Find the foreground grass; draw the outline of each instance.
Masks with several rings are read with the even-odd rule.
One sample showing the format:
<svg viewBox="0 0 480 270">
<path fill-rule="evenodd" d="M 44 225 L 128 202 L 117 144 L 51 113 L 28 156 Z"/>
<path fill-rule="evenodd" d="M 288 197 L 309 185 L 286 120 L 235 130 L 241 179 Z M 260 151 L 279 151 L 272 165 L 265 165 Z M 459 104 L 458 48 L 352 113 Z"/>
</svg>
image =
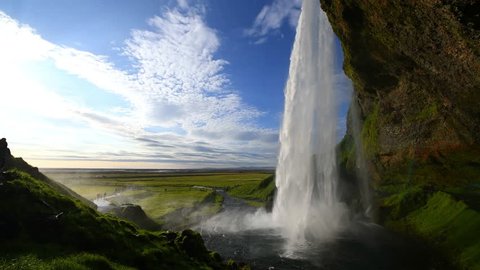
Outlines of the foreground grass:
<svg viewBox="0 0 480 270">
<path fill-rule="evenodd" d="M 224 269 L 218 254 L 208 252 L 199 234 L 189 230 L 180 233 L 166 232 L 151 232 L 140 230 L 130 223 L 108 215 L 102 215 L 79 201 L 59 193 L 46 183 L 18 170 L 12 170 L 2 176 L 0 190 L 0 243 L 0 269 L 126 269 L 131 268 L 144 269 Z"/>
<path fill-rule="evenodd" d="M 96 254 L 84 253 L 80 253 L 65 257 L 61 257 L 50 259 L 41 259 L 36 256 L 31 254 L 22 256 L 15 258 L 6 258 L 0 259 L 0 269 L 7 270 L 28 270 L 32 269 L 39 270 L 65 269 L 74 270 L 131 270 L 136 269 L 134 268 L 112 262 L 108 258 Z"/>
</svg>

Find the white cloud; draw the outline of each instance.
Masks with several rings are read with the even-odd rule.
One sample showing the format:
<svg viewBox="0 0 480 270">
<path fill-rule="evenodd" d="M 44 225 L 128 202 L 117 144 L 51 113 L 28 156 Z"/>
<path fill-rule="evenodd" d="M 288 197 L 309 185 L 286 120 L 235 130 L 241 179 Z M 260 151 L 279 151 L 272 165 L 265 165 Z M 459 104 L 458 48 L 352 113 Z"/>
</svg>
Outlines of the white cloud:
<svg viewBox="0 0 480 270">
<path fill-rule="evenodd" d="M 8 113 L 16 112 L 25 114 L 25 121 L 35 121 L 46 124 L 45 119 L 68 121 L 72 123 L 68 133 L 62 132 L 57 126 L 55 140 L 43 138 L 49 134 L 36 129 L 37 149 L 42 142 L 54 142 L 67 152 L 63 157 L 85 157 L 90 155 L 90 159 L 119 160 L 117 155 L 98 154 L 101 149 L 111 149 L 110 144 L 136 154 L 129 155 L 128 159 L 154 162 L 195 164 L 199 166 L 242 165 L 273 165 L 276 154 L 276 131 L 259 127 L 255 119 L 263 113 L 243 102 L 238 92 L 231 89 L 231 84 L 223 69 L 229 62 L 214 56 L 222 43 L 215 30 L 206 25 L 202 8 L 189 8 L 187 1 L 179 1 L 182 10 L 171 10 L 148 20 L 149 30 L 132 30 L 131 37 L 126 41 L 122 53 L 131 59 L 134 71 L 127 72 L 119 69 L 104 56 L 55 44 L 44 39 L 28 26 L 22 25 L 0 11 L 0 58 L 9 60 L 0 62 L 0 72 L 7 78 L 0 81 L 3 103 L 9 103 L 0 109 L 0 113 L 4 116 Z M 50 60 L 59 69 L 91 83 L 99 89 L 120 96 L 126 101 L 127 107 L 115 107 L 103 112 L 77 103 L 25 75 L 23 67 L 28 64 Z M 16 119 L 10 115 L 8 130 L 0 130 L 6 135 L 15 137 L 26 128 L 15 128 Z M 145 130 L 152 126 L 167 128 L 174 127 L 184 131 L 178 134 L 171 130 L 154 134 Z M 51 159 L 61 158 L 57 152 L 45 150 L 41 153 L 47 153 Z M 139 145 L 137 139 L 147 137 L 156 143 L 143 141 Z M 97 151 L 93 151 L 80 141 L 89 141 L 90 147 L 98 147 Z M 25 146 L 29 143 L 26 136 L 18 136 Z M 79 139 L 77 147 L 71 142 Z M 68 143 L 62 136 L 68 135 Z M 204 149 L 198 145 L 208 145 Z M 121 111 L 121 116 L 115 113 Z"/>
<path fill-rule="evenodd" d="M 125 53 L 137 64 L 138 73 L 137 80 L 144 88 L 148 101 L 144 105 L 144 114 L 147 118 L 146 122 L 151 124 L 172 126 L 179 125 L 191 135 L 201 136 L 205 139 L 221 139 L 226 141 L 234 139 L 233 133 L 240 129 L 258 129 L 252 122 L 262 113 L 243 103 L 239 94 L 232 90 L 227 76 L 223 71 L 223 67 L 229 63 L 225 60 L 215 58 L 215 54 L 220 45 L 220 40 L 215 30 L 206 25 L 201 12 L 191 12 L 183 13 L 177 10 L 167 12 L 163 17 L 155 17 L 149 20 L 150 30 L 132 30 L 132 38 L 127 40 Z M 209 138 L 206 134 L 210 134 L 213 138 Z"/>
<path fill-rule="evenodd" d="M 4 13 L 0 11 L 0 32 L 2 36 L 0 43 L 1 68 L 8 68 L 8 66 L 18 63 L 23 63 L 26 61 L 33 61 L 42 59 L 53 46 L 52 44 L 44 40 L 38 35 L 37 35 L 33 29 L 26 25 L 20 25 Z"/>
<path fill-rule="evenodd" d="M 300 14 L 301 0 L 274 0 L 272 4 L 268 5 L 265 5 L 257 16 L 251 28 L 245 30 L 245 34 L 253 37 L 258 40 L 254 44 L 259 44 L 264 43 L 267 39 L 266 37 L 271 33 L 279 30 L 284 23 L 288 23 L 292 28 L 295 28 L 297 24 L 299 15 Z"/>
<path fill-rule="evenodd" d="M 189 7 L 188 0 L 177 0 L 177 3 L 179 7 L 183 9 L 187 9 Z"/>
</svg>

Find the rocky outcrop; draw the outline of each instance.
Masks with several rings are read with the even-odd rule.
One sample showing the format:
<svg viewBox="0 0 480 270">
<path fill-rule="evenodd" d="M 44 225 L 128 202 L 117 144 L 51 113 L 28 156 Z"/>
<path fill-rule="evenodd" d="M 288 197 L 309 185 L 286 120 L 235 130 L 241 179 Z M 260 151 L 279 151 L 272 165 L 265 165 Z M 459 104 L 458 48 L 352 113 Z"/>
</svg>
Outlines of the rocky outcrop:
<svg viewBox="0 0 480 270">
<path fill-rule="evenodd" d="M 92 208 L 96 209 L 96 205 L 90 201 L 84 198 L 72 190 L 65 186 L 61 184 L 50 179 L 39 171 L 38 168 L 34 167 L 30 165 L 21 158 L 16 158 L 12 156 L 5 137 L 0 140 L 0 170 L 5 171 L 13 169 L 16 169 L 29 174 L 33 177 L 42 181 L 47 184 L 53 188 L 58 192 L 65 195 L 70 196 L 78 200 Z"/>
<path fill-rule="evenodd" d="M 363 123 L 361 135 L 366 153 L 370 162 L 370 169 L 377 184 L 383 182 L 404 181 L 451 185 L 467 183 L 480 173 L 480 76 L 480 19 L 479 15 L 480 2 L 473 0 L 377 1 L 321 0 L 322 7 L 326 12 L 334 30 L 342 42 L 344 54 L 344 71 L 352 79 L 355 89 L 354 102 L 358 102 Z"/>
<path fill-rule="evenodd" d="M 10 149 L 9 151 L 8 144 L 5 138 L 1 138 L 3 139 L 0 139 L 0 169 L 3 169 L 5 165 L 7 158 L 11 156 Z"/>
<path fill-rule="evenodd" d="M 160 230 L 161 226 L 151 219 L 150 219 L 139 205 L 129 204 L 121 204 L 123 205 L 113 207 L 106 213 L 110 213 L 120 218 L 125 219 L 139 226 L 140 228 L 148 230 Z"/>
</svg>

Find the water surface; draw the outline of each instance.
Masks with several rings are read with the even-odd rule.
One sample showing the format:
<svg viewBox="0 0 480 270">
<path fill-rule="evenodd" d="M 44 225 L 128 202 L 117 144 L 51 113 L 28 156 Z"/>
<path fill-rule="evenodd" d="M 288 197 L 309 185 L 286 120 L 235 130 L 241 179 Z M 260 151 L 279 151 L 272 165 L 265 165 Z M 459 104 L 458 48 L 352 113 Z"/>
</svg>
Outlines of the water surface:
<svg viewBox="0 0 480 270">
<path fill-rule="evenodd" d="M 340 270 L 406 270 L 449 269 L 445 267 L 437 267 L 442 264 L 436 261 L 424 246 L 410 242 L 390 232 L 378 225 L 357 221 L 353 221 L 346 230 L 325 242 L 317 243 L 310 243 L 291 251 L 287 248 L 288 239 L 283 238 L 278 227 L 267 225 L 268 219 L 262 214 L 255 214 L 256 209 L 247 205 L 241 200 L 229 196 L 220 190 L 224 197 L 224 211 L 210 220 L 196 228 L 202 234 L 207 248 L 217 251 L 224 259 L 231 258 L 239 262 L 249 263 L 253 269 L 317 269 Z M 265 219 L 257 223 L 254 218 Z"/>
</svg>

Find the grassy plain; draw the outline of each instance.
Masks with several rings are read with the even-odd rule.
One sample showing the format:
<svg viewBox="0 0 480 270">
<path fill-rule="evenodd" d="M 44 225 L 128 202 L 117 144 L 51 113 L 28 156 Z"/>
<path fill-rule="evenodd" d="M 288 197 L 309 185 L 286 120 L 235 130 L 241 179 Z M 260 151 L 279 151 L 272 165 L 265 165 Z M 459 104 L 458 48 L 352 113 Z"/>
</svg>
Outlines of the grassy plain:
<svg viewBox="0 0 480 270">
<path fill-rule="evenodd" d="M 222 198 L 214 192 L 217 189 L 232 190 L 231 195 L 247 199 L 253 199 L 244 197 L 246 191 L 254 190 L 264 179 L 271 177 L 271 172 L 253 172 L 249 171 L 239 172 L 171 172 L 135 171 L 122 171 L 89 171 L 47 170 L 43 172 L 50 178 L 67 186 L 79 194 L 90 200 L 94 200 L 98 197 L 106 196 L 107 200 L 115 204 L 130 203 L 139 205 L 152 219 L 161 224 L 166 222 L 165 218 L 184 209 L 191 209 L 188 214 L 203 215 L 212 215 L 221 209 Z"/>
</svg>

